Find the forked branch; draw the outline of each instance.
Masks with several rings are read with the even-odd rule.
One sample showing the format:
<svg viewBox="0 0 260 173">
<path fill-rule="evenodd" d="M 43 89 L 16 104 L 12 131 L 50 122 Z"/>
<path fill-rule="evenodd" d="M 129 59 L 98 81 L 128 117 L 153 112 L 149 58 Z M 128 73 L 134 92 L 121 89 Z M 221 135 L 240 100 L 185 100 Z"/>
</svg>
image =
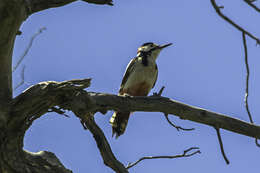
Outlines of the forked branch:
<svg viewBox="0 0 260 173">
<path fill-rule="evenodd" d="M 220 7 L 216 4 L 215 0 L 210 0 L 212 5 L 216 11 L 217 14 L 226 21 L 234 27 L 240 31 L 244 33 L 254 40 L 255 40 L 257 44 L 260 44 L 260 39 L 255 36 L 236 23 L 232 20 L 226 16 L 221 12 L 221 7 Z"/>
</svg>

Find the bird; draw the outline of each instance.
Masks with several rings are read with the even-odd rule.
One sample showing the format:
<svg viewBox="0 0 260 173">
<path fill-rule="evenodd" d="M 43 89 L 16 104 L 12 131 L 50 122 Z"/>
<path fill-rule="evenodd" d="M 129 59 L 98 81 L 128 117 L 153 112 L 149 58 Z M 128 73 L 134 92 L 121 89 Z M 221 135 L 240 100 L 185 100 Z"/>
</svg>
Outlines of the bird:
<svg viewBox="0 0 260 173">
<path fill-rule="evenodd" d="M 162 45 L 158 45 L 152 42 L 148 42 L 143 44 L 138 48 L 136 57 L 132 59 L 128 64 L 121 83 L 118 95 L 123 96 L 147 96 L 151 89 L 154 87 L 158 77 L 158 68 L 156 62 L 156 60 L 161 50 L 173 44 L 171 43 Z M 125 111 L 115 111 L 110 119 L 110 123 L 112 127 L 112 137 L 116 134 L 116 139 L 117 138 L 124 133 L 130 116 L 131 112 Z"/>
</svg>

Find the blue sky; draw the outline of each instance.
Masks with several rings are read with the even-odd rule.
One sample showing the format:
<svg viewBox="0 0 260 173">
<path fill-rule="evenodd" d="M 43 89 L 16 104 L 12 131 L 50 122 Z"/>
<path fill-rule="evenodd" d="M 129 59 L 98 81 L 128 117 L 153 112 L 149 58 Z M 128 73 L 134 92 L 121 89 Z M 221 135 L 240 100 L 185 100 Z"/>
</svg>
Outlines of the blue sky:
<svg viewBox="0 0 260 173">
<path fill-rule="evenodd" d="M 157 61 L 159 70 L 158 80 L 152 92 L 158 91 L 162 86 L 166 86 L 164 96 L 195 106 L 222 113 L 247 121 L 249 121 L 243 104 L 246 74 L 242 41 L 242 34 L 220 18 L 216 13 L 209 1 L 175 1 L 169 0 L 159 1 L 152 0 L 148 1 L 142 0 L 121 1 L 116 0 L 113 7 L 93 5 L 81 2 L 77 2 L 60 8 L 46 10 L 33 15 L 27 19 L 21 27 L 22 35 L 17 37 L 13 60 L 15 64 L 26 47 L 32 35 L 41 27 L 48 28 L 35 41 L 28 55 L 22 63 L 26 65 L 25 76 L 26 84 L 15 91 L 16 96 L 29 86 L 39 82 L 52 80 L 59 81 L 81 78 L 93 78 L 91 87 L 87 90 L 116 94 L 119 88 L 126 65 L 136 55 L 137 47 L 146 42 L 150 41 L 160 44 L 172 42 L 174 45 L 162 51 Z M 204 125 L 182 120 L 173 116 L 169 117 L 174 123 L 188 128 L 193 127 L 197 130 L 190 132 L 178 132 L 167 123 L 162 113 L 151 113 L 137 112 L 130 118 L 126 133 L 117 140 L 111 138 L 111 128 L 109 122 L 112 112 L 108 112 L 105 116 L 100 114 L 95 115 L 96 120 L 106 135 L 117 158 L 124 164 L 134 161 L 143 156 L 152 155 L 175 155 L 192 146 L 200 147 L 202 154 L 191 157 L 172 160 L 165 159 L 144 161 L 130 170 L 130 172 L 147 172 L 151 173 L 164 172 L 209 172 L 213 173 L 226 172 L 251 172 L 259 169 L 260 149 L 255 146 L 254 139 L 244 136 L 221 130 L 226 153 L 231 163 L 227 167 L 220 152 L 216 134 L 214 129 Z M 24 149 L 35 152 L 42 150 L 47 150 L 55 153 L 66 167 L 77 173 L 94 172 L 114 172 L 104 165 L 92 135 L 83 129 L 79 120 L 69 111 L 70 119 L 53 113 L 46 114 L 34 122 L 31 128 L 27 131 L 24 143 Z M 255 41 L 248 38 L 249 63 L 251 70 L 249 104 L 255 123 L 260 124 L 260 109 L 259 105 L 260 89 L 259 46 L 255 46 Z M 243 1 L 230 0 L 218 3 L 225 6 L 223 12 L 255 35 L 260 37 L 259 13 L 248 7 Z M 14 74 L 14 85 L 19 83 L 21 67 Z"/>
</svg>

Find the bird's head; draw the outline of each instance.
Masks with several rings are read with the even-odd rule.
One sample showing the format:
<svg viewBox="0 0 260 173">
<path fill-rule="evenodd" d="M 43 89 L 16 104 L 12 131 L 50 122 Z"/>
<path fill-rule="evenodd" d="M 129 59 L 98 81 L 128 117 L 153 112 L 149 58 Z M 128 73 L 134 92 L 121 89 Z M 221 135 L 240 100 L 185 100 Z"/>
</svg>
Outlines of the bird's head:
<svg viewBox="0 0 260 173">
<path fill-rule="evenodd" d="M 146 42 L 148 43 L 145 43 L 138 48 L 138 50 L 137 54 L 140 55 L 151 55 L 149 56 L 155 59 L 157 58 L 159 54 L 162 49 L 167 47 L 173 44 L 171 43 L 162 45 L 158 45 L 151 42 Z"/>
</svg>

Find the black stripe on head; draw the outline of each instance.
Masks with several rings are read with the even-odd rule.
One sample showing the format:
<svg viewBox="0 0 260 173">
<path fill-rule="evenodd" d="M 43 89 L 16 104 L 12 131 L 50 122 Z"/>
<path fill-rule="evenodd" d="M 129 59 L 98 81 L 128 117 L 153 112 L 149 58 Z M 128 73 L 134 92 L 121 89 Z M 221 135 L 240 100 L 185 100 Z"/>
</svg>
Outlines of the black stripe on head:
<svg viewBox="0 0 260 173">
<path fill-rule="evenodd" d="M 141 46 L 145 46 L 151 45 L 155 44 L 151 42 L 147 42 L 145 43 Z"/>
</svg>

